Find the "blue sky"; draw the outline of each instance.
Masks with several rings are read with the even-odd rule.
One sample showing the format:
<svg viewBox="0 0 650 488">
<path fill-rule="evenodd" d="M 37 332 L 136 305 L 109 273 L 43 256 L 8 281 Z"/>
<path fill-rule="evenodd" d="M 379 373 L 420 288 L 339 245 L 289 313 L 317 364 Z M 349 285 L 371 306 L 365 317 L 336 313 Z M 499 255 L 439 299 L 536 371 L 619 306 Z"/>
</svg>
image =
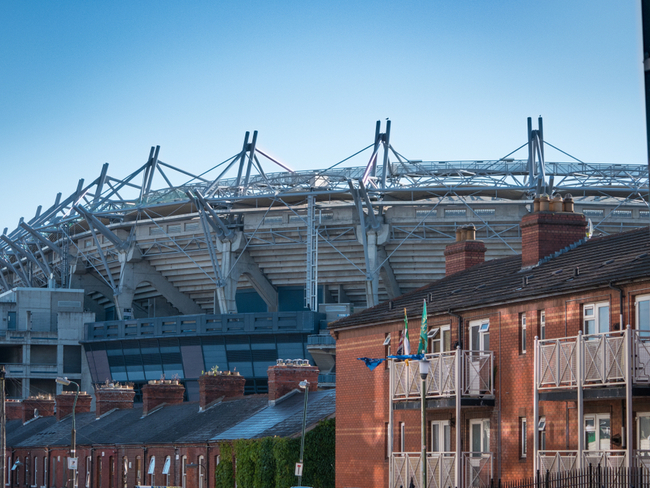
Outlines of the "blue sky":
<svg viewBox="0 0 650 488">
<path fill-rule="evenodd" d="M 400 153 L 412 159 L 449 160 L 500 158 L 526 141 L 526 117 L 543 115 L 546 140 L 587 162 L 646 163 L 640 0 L 547 0 L 539 2 L 467 0 L 315 2 L 297 1 L 114 1 L 108 2 L 3 0 L 0 4 L 0 157 L 4 185 L 0 197 L 0 227 L 15 228 L 20 215 L 30 219 L 38 205 L 51 206 L 57 192 L 72 193 L 79 179 L 93 180 L 107 161 L 110 175 L 122 178 L 146 161 L 151 145 L 161 145 L 160 160 L 199 173 L 239 151 L 245 130 L 259 130 L 259 146 L 297 169 L 326 168 L 373 142 L 375 120 L 392 120 L 392 143 Z M 547 160 L 567 159 L 549 151 Z"/>
</svg>

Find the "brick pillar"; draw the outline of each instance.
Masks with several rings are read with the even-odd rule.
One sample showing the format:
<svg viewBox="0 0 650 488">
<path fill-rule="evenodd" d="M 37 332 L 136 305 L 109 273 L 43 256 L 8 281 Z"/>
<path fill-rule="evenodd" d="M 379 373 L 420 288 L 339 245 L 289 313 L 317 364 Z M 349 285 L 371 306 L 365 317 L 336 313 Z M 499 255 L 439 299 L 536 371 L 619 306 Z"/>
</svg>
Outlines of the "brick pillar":
<svg viewBox="0 0 650 488">
<path fill-rule="evenodd" d="M 76 392 L 70 391 L 65 391 L 55 397 L 56 403 L 56 415 L 57 421 L 59 421 L 71 414 L 73 410 L 74 401 Z M 85 392 L 80 392 L 76 404 L 75 413 L 77 414 L 90 412 L 92 397 Z"/>
<path fill-rule="evenodd" d="M 303 380 L 307 380 L 310 384 L 309 391 L 317 391 L 319 369 L 315 366 L 277 365 L 269 367 L 267 371 L 268 377 L 268 384 L 269 400 L 274 401 L 295 389 L 299 388 L 299 383 Z"/>
<path fill-rule="evenodd" d="M 39 417 L 54 416 L 55 402 L 52 398 L 48 398 L 30 397 L 22 401 L 22 419 L 23 423 L 35 418 L 35 411 L 37 411 Z"/>
<path fill-rule="evenodd" d="M 166 383 L 152 382 L 142 387 L 143 399 L 143 415 L 147 415 L 149 411 L 164 403 L 171 405 L 183 403 L 185 388 L 182 384 Z"/>
<path fill-rule="evenodd" d="M 102 415 L 114 409 L 129 409 L 133 408 L 133 400 L 136 392 L 131 388 L 107 387 L 98 387 L 95 392 L 96 398 L 96 417 L 98 418 Z"/>
<path fill-rule="evenodd" d="M 522 268 L 536 265 L 540 260 L 577 242 L 585 237 L 587 224 L 584 215 L 572 212 L 573 202 L 569 194 L 565 199 L 563 208 L 570 211 L 562 212 L 543 211 L 544 205 L 540 206 L 542 210 L 524 216 L 520 224 L 522 235 Z M 536 202 L 535 208 L 539 207 Z"/>
<path fill-rule="evenodd" d="M 226 399 L 241 397 L 244 395 L 245 378 L 240 375 L 214 374 L 204 374 L 199 377 L 200 397 L 200 409 L 203 410 L 206 406 L 222 397 Z"/>
<path fill-rule="evenodd" d="M 5 403 L 6 420 L 22 420 L 22 405 L 20 401 L 14 400 L 7 400 Z"/>
</svg>

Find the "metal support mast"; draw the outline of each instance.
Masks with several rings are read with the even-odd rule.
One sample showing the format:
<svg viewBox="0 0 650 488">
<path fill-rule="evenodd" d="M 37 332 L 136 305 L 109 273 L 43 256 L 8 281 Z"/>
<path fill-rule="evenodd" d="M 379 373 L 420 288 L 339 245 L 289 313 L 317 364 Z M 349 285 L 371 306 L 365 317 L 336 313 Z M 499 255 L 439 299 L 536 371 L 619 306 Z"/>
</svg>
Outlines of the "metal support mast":
<svg viewBox="0 0 650 488">
<path fill-rule="evenodd" d="M 311 194 L 308 198 L 307 245 L 306 270 L 305 307 L 317 312 L 318 302 L 318 232 L 315 211 L 315 197 Z"/>
</svg>

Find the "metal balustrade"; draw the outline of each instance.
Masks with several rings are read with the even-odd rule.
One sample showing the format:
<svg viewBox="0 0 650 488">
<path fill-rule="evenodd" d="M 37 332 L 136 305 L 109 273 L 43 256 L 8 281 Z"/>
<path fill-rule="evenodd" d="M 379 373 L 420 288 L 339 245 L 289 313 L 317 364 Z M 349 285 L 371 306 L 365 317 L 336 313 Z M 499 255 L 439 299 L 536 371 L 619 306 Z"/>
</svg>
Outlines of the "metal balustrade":
<svg viewBox="0 0 650 488">
<path fill-rule="evenodd" d="M 583 387 L 623 385 L 625 381 L 628 355 L 626 346 L 628 330 L 543 340 L 538 341 L 537 362 L 538 374 L 537 389 L 577 388 L 578 384 L 578 358 L 581 358 L 581 383 Z M 641 341 L 635 331 L 630 331 L 637 353 L 634 379 L 650 383 L 650 342 Z"/>
<path fill-rule="evenodd" d="M 637 468 L 642 468 L 650 473 L 650 450 L 634 450 L 634 457 Z"/>
<path fill-rule="evenodd" d="M 489 351 L 464 351 L 459 351 L 461 360 L 461 396 L 481 396 L 493 394 L 493 353 Z M 428 354 L 424 357 L 430 362 L 430 371 L 426 381 L 426 398 L 435 398 L 456 396 L 456 362 L 459 356 L 456 350 L 442 353 Z M 421 382 L 418 361 L 398 361 L 391 366 L 393 400 L 417 400 L 421 398 Z"/>
<path fill-rule="evenodd" d="M 577 450 L 573 451 L 567 450 L 562 451 L 538 451 L 538 465 L 541 473 L 546 473 L 544 472 L 556 473 L 574 470 L 577 468 L 577 462 L 579 454 Z"/>
<path fill-rule="evenodd" d="M 422 486 L 421 464 L 420 463 L 421 453 L 393 453 L 391 462 L 392 464 L 390 484 L 390 488 L 406 488 L 412 486 L 419 488 Z M 453 452 L 427 452 L 427 477 L 426 488 L 447 488 L 451 486 L 457 486 L 455 473 L 456 467 L 456 454 Z"/>
<path fill-rule="evenodd" d="M 490 452 L 463 452 L 463 461 L 465 482 L 464 486 L 468 488 L 484 488 L 490 486 L 490 482 L 493 476 L 493 454 Z"/>
<path fill-rule="evenodd" d="M 583 466 L 587 467 L 588 465 L 615 468 L 625 467 L 626 459 L 626 450 L 599 450 L 595 451 L 585 450 L 583 453 Z"/>
</svg>

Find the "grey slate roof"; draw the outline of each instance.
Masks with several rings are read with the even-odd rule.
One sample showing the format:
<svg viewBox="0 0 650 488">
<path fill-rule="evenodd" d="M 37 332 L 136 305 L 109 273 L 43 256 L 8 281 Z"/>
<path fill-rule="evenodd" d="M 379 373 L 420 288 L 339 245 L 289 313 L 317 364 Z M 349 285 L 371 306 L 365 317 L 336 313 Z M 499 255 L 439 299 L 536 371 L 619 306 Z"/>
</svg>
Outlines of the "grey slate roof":
<svg viewBox="0 0 650 488">
<path fill-rule="evenodd" d="M 446 313 L 450 310 L 456 312 L 508 302 L 524 301 L 543 296 L 558 295 L 573 291 L 608 287 L 608 283 L 650 279 L 650 232 L 647 226 L 627 232 L 591 239 L 534 267 L 521 270 L 521 255 L 488 261 L 430 284 L 391 300 L 329 324 L 329 329 L 343 329 L 349 327 L 369 326 L 403 320 L 405 307 L 409 317 L 419 317 L 422 312 L 423 299 L 427 298 L 427 311 L 429 316 Z M 580 274 L 575 275 L 577 267 Z"/>
<path fill-rule="evenodd" d="M 200 413 L 199 404 L 195 402 L 166 406 L 155 410 L 142 419 L 142 405 L 136 405 L 133 409 L 113 411 L 99 419 L 95 419 L 95 412 L 76 414 L 77 445 L 117 444 L 121 445 L 138 444 L 156 444 L 206 442 L 213 439 L 232 439 L 271 436 L 289 436 L 301 431 L 303 395 L 295 395 L 279 403 L 274 407 L 268 407 L 268 397 L 264 395 L 249 395 L 242 398 L 222 402 Z M 44 417 L 33 420 L 24 425 L 18 420 L 7 422 L 7 445 L 13 447 L 44 446 L 69 446 L 72 423 L 70 415 L 59 422 L 53 417 Z M 314 423 L 334 414 L 334 390 L 310 393 L 308 424 Z M 225 437 L 221 436 L 226 432 L 230 433 Z"/>
<path fill-rule="evenodd" d="M 272 406 L 268 406 L 235 426 L 215 436 L 210 440 L 227 440 L 245 438 L 258 438 L 276 435 L 282 437 L 288 437 L 300 432 L 302 427 L 302 419 L 304 407 L 304 395 L 297 392 Z M 307 411 L 307 425 L 313 424 L 335 413 L 335 390 L 325 390 L 309 393 Z"/>
</svg>

